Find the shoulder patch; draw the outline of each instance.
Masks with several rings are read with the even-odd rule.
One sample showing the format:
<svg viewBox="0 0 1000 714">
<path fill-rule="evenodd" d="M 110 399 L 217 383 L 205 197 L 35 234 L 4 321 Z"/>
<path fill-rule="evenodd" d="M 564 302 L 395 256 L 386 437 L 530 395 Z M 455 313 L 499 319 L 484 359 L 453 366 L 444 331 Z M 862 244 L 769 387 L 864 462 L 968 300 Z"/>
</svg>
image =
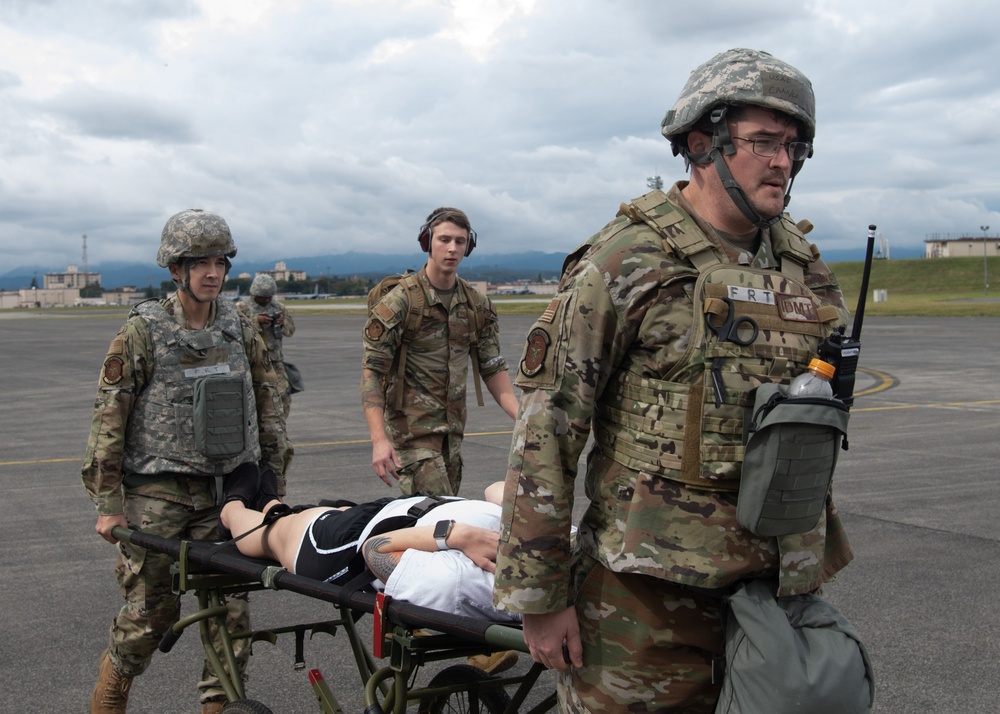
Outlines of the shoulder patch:
<svg viewBox="0 0 1000 714">
<path fill-rule="evenodd" d="M 383 322 L 389 322 L 394 316 L 393 311 L 385 303 L 380 302 L 373 308 L 372 313 L 376 316 Z"/>
<path fill-rule="evenodd" d="M 378 342 L 385 332 L 385 327 L 381 321 L 373 317 L 368 323 L 365 329 L 365 334 L 368 339 L 374 342 Z"/>
<path fill-rule="evenodd" d="M 559 302 L 559 298 L 557 297 L 551 301 L 542 314 L 539 319 L 540 322 L 550 323 L 553 321 Z"/>
<path fill-rule="evenodd" d="M 124 369 L 124 362 L 119 356 L 108 356 L 103 366 L 102 381 L 108 385 L 114 385 L 118 383 L 122 380 Z"/>
<path fill-rule="evenodd" d="M 520 365 L 521 372 L 527 377 L 534 377 L 542 371 L 551 343 L 551 338 L 546 330 L 540 327 L 535 327 L 528 335 L 523 358 Z"/>
<path fill-rule="evenodd" d="M 124 353 L 123 345 L 123 341 L 121 337 L 116 337 L 112 342 L 108 351 L 108 355 L 119 355 Z"/>
</svg>

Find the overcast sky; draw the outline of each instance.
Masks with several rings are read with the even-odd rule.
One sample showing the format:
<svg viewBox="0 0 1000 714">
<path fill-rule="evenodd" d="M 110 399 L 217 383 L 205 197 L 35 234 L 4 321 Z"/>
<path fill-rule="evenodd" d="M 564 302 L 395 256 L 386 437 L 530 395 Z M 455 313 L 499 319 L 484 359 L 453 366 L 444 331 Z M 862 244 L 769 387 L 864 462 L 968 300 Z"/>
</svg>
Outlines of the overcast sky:
<svg viewBox="0 0 1000 714">
<path fill-rule="evenodd" d="M 478 253 L 568 252 L 612 218 L 620 202 L 645 193 L 647 177 L 658 173 L 668 185 L 686 174 L 658 128 L 693 67 L 732 46 L 767 50 L 810 76 L 817 96 L 818 130 L 815 153 L 795 182 L 790 212 L 817 225 L 810 237 L 828 250 L 864 245 L 868 223 L 876 223 L 894 251 L 921 249 L 927 238 L 1000 232 L 1000 81 L 1000 5 L 992 1 L 745 0 L 106 0 L 0 0 L 0 274 L 20 266 L 81 264 L 82 234 L 86 234 L 90 266 L 116 260 L 153 263 L 162 225 L 171 214 L 193 206 L 215 211 L 228 220 L 243 259 L 272 260 L 350 251 L 415 254 L 417 229 L 428 212 L 442 204 L 466 209 L 480 235 Z"/>
</svg>

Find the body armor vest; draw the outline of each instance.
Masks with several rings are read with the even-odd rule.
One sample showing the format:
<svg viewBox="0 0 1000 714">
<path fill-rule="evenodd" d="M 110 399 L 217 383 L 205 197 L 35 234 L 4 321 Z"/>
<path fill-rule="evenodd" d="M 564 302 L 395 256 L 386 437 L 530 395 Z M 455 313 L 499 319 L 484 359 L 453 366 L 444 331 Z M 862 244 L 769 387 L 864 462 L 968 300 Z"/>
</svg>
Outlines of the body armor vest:
<svg viewBox="0 0 1000 714">
<path fill-rule="evenodd" d="M 593 423 L 595 441 L 604 454 L 631 469 L 656 474 L 703 490 L 738 491 L 743 459 L 744 418 L 756 387 L 766 383 L 786 383 L 806 369 L 820 342 L 831 333 L 839 315 L 836 307 L 824 305 L 804 283 L 803 266 L 813 258 L 807 242 L 787 218 L 771 228 L 771 243 L 783 266 L 780 271 L 727 263 L 690 217 L 673 207 L 662 192 L 655 191 L 621 208 L 628 218 L 649 224 L 663 237 L 667 253 L 681 256 L 698 271 L 677 279 L 689 280 L 697 274 L 693 292 L 694 330 L 686 352 L 672 372 L 657 380 L 625 370 L 605 389 Z M 725 327 L 743 324 L 743 333 L 732 333 L 744 345 L 726 338 Z"/>
<path fill-rule="evenodd" d="M 142 317 L 147 324 L 153 348 L 153 372 L 151 380 L 137 397 L 128 421 L 123 465 L 126 472 L 149 475 L 166 472 L 207 476 L 228 473 L 241 463 L 260 460 L 256 404 L 238 311 L 228 301 L 218 301 L 215 323 L 210 329 L 190 330 L 180 327 L 159 302 L 148 301 L 134 307 L 132 314 Z"/>
</svg>

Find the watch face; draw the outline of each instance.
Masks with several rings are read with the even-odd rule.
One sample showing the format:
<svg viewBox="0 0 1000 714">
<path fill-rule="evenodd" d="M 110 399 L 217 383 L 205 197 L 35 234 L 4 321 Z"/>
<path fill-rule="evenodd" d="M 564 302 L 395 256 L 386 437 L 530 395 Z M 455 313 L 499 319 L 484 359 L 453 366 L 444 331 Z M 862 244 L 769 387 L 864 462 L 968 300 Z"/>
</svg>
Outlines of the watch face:
<svg viewBox="0 0 1000 714">
<path fill-rule="evenodd" d="M 445 539 L 448 535 L 450 533 L 452 522 L 443 520 L 437 522 L 433 535 L 434 539 Z"/>
</svg>

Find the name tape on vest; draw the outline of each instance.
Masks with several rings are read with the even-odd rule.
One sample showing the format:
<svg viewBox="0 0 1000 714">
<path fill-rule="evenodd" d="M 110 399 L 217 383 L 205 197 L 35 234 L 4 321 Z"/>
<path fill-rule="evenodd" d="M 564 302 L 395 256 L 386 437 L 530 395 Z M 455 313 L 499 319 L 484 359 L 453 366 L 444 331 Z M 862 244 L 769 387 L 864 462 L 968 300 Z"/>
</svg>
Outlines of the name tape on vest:
<svg viewBox="0 0 1000 714">
<path fill-rule="evenodd" d="M 188 378 L 196 378 L 218 374 L 227 374 L 231 372 L 230 364 L 219 364 L 215 365 L 185 369 L 184 376 Z"/>
<path fill-rule="evenodd" d="M 775 293 L 769 290 L 736 286 L 728 286 L 727 289 L 729 298 L 735 301 L 770 305 L 774 305 L 776 301 Z"/>
</svg>

